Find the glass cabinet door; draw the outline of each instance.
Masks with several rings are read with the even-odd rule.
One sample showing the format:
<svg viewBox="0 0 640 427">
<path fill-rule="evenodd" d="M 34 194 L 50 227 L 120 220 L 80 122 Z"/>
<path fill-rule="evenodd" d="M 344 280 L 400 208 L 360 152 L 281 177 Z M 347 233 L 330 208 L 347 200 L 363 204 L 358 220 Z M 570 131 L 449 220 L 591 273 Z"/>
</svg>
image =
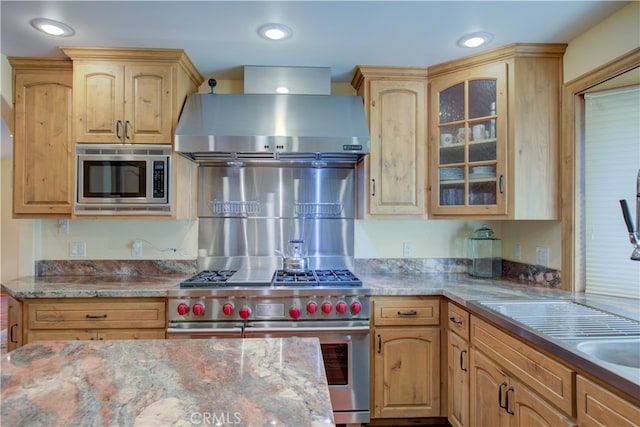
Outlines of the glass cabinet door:
<svg viewBox="0 0 640 427">
<path fill-rule="evenodd" d="M 437 192 L 432 193 L 432 197 L 437 197 L 436 207 L 465 208 L 464 213 L 501 213 L 503 202 L 501 195 L 504 191 L 503 150 L 500 144 L 504 145 L 507 138 L 501 138 L 502 133 L 506 131 L 506 112 L 501 110 L 506 108 L 506 95 L 499 74 L 494 77 L 492 73 L 488 73 L 490 77 L 459 73 L 466 78 L 457 80 L 457 83 L 444 86 L 441 90 L 436 83 L 433 87 L 437 111 L 436 123 L 432 122 L 432 132 L 436 132 L 437 150 L 433 150 L 437 169 L 437 177 L 431 175 L 437 183 Z M 446 83 L 454 82 L 454 78 L 448 78 Z"/>
</svg>

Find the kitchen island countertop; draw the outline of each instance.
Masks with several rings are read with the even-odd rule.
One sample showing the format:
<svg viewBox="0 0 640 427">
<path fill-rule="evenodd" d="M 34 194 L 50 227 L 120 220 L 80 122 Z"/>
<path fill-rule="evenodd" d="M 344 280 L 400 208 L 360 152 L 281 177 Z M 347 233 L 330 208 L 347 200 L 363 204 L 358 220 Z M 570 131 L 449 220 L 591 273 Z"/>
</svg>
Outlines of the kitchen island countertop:
<svg viewBox="0 0 640 427">
<path fill-rule="evenodd" d="M 205 340 L 95 341 L 47 341 L 28 344 L 4 356 L 2 360 L 2 394 L 1 413 L 3 425 L 107 425 L 130 426 L 166 425 L 183 426 L 193 425 L 284 426 L 321 426 L 334 425 L 330 399 L 319 340 L 314 338 L 219 339 Z"/>
</svg>

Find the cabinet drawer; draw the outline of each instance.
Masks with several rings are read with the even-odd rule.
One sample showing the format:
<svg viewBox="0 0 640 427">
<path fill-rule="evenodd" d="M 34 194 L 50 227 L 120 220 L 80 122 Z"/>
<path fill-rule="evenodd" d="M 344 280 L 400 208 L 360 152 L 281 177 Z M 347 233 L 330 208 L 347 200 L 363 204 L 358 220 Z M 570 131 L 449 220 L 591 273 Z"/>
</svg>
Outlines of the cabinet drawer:
<svg viewBox="0 0 640 427">
<path fill-rule="evenodd" d="M 77 300 L 71 301 L 49 300 L 27 303 L 27 328 L 32 329 L 99 329 L 122 328 L 164 328 L 166 324 L 165 301 L 133 301 Z"/>
<path fill-rule="evenodd" d="M 413 298 L 401 298 L 385 297 L 383 298 L 375 298 L 372 303 L 373 311 L 373 321 L 375 326 L 394 325 L 439 325 L 439 298 L 428 298 L 419 297 Z"/>
<path fill-rule="evenodd" d="M 470 320 L 471 330 L 471 343 L 502 366 L 509 374 L 517 377 L 525 384 L 562 410 L 567 414 L 573 415 L 573 383 L 575 375 L 571 369 L 555 361 L 521 341 L 496 328 L 472 315 Z"/>
<path fill-rule="evenodd" d="M 580 375 L 578 375 L 576 380 L 577 396 L 577 418 L 580 426 L 600 426 L 604 425 L 632 427 L 640 425 L 640 407 L 637 406 L 627 401 Z"/>
<path fill-rule="evenodd" d="M 469 321 L 470 317 L 469 313 L 465 310 L 450 302 L 449 302 L 447 306 L 447 323 L 449 330 L 455 333 L 461 337 L 468 341 L 469 339 Z"/>
</svg>

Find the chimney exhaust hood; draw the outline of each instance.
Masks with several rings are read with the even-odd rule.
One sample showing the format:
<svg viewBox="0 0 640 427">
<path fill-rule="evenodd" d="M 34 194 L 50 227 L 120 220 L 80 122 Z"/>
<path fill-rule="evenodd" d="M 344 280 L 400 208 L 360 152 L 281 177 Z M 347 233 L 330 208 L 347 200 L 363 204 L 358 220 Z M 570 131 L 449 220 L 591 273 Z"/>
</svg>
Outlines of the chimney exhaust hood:
<svg viewBox="0 0 640 427">
<path fill-rule="evenodd" d="M 354 162 L 370 151 L 370 138 L 362 98 L 358 96 L 334 96 L 326 94 L 274 94 L 270 93 L 218 94 L 212 92 L 216 80 L 209 82 L 211 93 L 197 93 L 188 96 L 176 129 L 175 140 L 175 150 L 196 161 L 256 161 L 261 160 Z M 260 75 L 263 81 L 272 80 L 259 73 L 247 73 L 245 67 L 245 79 L 250 75 Z M 262 67 L 271 71 L 281 72 L 283 67 Z M 287 69 L 287 75 L 291 76 L 291 69 Z M 319 93 L 313 90 L 308 93 Z"/>
</svg>

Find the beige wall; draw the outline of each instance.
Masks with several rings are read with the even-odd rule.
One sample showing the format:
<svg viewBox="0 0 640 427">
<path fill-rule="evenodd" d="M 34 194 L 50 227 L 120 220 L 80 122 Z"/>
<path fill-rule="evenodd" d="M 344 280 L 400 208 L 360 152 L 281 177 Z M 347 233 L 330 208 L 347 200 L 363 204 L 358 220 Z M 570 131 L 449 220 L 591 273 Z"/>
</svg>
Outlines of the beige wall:
<svg viewBox="0 0 640 427">
<path fill-rule="evenodd" d="M 0 278 L 4 280 L 15 276 L 32 274 L 34 259 L 67 259 L 71 241 L 85 241 L 88 259 L 131 259 L 131 241 L 137 238 L 147 240 L 143 245 L 143 258 L 189 259 L 197 257 L 197 221 L 113 221 L 71 220 L 69 234 L 59 234 L 56 220 L 11 220 L 11 142 L 7 126 L 2 127 L 2 157 L 0 183 L 0 192 L 2 197 L 0 234 L 2 241 L 0 256 Z M 403 257 L 403 242 L 412 243 L 412 257 L 466 257 L 466 240 L 483 222 L 437 220 L 411 221 L 397 220 L 385 221 L 357 220 L 355 228 L 355 254 L 358 258 L 381 257 Z M 570 42 L 565 57 L 565 82 L 570 80 L 638 46 L 638 25 L 640 14 L 640 2 L 634 2 Z M 496 221 L 488 223 L 503 240 L 503 258 L 514 260 L 514 247 L 520 245 L 522 262 L 536 264 L 536 246 L 549 247 L 550 268 L 560 269 L 561 234 L 559 221 Z M 10 104 L 11 78 L 9 66 L 4 55 L 2 61 L 2 107 Z M 218 93 L 236 93 L 242 91 L 242 81 L 220 81 L 217 88 Z M 332 84 L 332 94 L 354 94 L 353 90 L 348 83 Z M 210 89 L 205 83 L 199 91 L 206 92 Z M 169 248 L 179 248 L 178 252 L 162 251 Z"/>
<path fill-rule="evenodd" d="M 564 56 L 564 81 L 568 82 L 640 46 L 640 1 L 634 1 L 576 38 L 570 42 Z"/>
</svg>

